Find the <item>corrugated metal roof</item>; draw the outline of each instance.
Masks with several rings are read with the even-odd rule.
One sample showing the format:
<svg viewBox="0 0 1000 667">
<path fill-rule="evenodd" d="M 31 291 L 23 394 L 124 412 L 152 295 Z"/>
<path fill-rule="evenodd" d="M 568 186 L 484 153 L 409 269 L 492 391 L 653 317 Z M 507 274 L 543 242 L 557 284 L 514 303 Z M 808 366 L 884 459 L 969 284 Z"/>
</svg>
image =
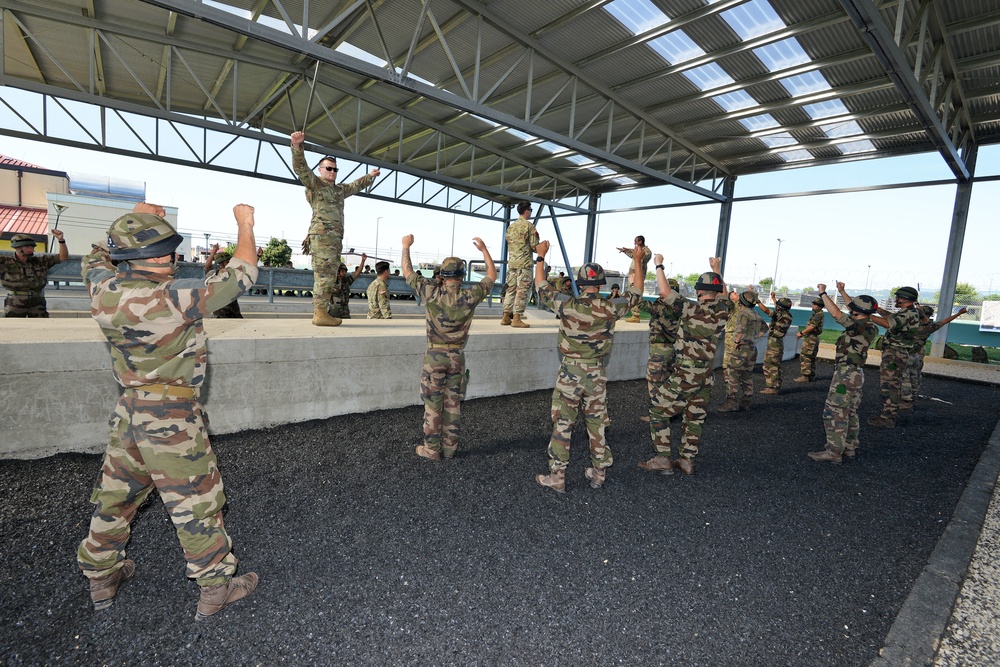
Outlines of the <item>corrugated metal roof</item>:
<svg viewBox="0 0 1000 667">
<path fill-rule="evenodd" d="M 18 159 L 0 155 L 0 166 L 7 167 L 19 167 L 37 169 L 44 169 L 41 167 Z"/>
<path fill-rule="evenodd" d="M 8 235 L 21 233 L 35 235 L 46 235 L 48 230 L 48 213 L 46 209 L 10 206 L 0 206 L 0 234 Z"/>
</svg>

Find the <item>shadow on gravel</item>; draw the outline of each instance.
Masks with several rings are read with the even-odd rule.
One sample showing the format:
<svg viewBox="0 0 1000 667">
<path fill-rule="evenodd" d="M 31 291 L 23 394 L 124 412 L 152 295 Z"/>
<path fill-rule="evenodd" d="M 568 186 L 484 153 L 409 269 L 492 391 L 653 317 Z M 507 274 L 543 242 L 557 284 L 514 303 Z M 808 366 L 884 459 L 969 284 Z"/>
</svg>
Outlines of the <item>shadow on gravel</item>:
<svg viewBox="0 0 1000 667">
<path fill-rule="evenodd" d="M 584 479 L 587 436 L 579 424 L 564 497 L 535 486 L 533 475 L 546 469 L 550 391 L 468 401 L 464 408 L 462 453 L 454 461 L 428 462 L 412 454 L 420 436 L 421 410 L 417 407 L 342 417 L 214 438 L 229 499 L 226 518 L 243 570 L 261 575 L 258 592 L 205 623 L 194 623 L 197 586 L 185 580 L 182 554 L 159 499 L 149 502 L 136 521 L 129 553 L 139 567 L 109 610 L 94 613 L 74 556 L 92 512 L 87 499 L 100 465 L 99 456 L 65 455 L 34 461 L 0 461 L 0 536 L 6 552 L 0 578 L 0 655 L 6 664 L 218 665 L 285 664 L 471 665 L 865 665 L 875 657 L 896 614 L 941 534 L 996 423 L 1000 396 L 996 388 L 925 378 L 921 393 L 954 403 L 921 400 L 894 431 L 874 430 L 863 422 L 878 409 L 878 371 L 867 370 L 859 457 L 838 466 L 813 462 L 804 454 L 823 445 L 821 411 L 832 369 L 821 363 L 818 383 L 796 385 L 797 362 L 785 363 L 786 389 L 779 397 L 755 396 L 750 413 L 709 414 L 695 478 L 644 473 L 635 464 L 650 455 L 643 380 L 610 384 L 610 443 L 616 460 L 605 489 L 591 490 Z M 712 406 L 722 400 L 721 373 Z"/>
</svg>

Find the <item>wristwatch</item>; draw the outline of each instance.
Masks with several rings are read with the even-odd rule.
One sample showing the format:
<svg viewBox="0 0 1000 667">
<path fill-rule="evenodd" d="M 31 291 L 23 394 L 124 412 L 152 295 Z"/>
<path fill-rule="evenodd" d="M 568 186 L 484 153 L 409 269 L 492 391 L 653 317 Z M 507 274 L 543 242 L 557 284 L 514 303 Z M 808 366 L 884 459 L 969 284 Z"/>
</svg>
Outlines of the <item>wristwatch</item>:
<svg viewBox="0 0 1000 667">
<path fill-rule="evenodd" d="M 534 262 L 537 263 L 543 263 L 545 260 L 545 258 L 541 256 L 539 256 L 535 258 Z"/>
</svg>

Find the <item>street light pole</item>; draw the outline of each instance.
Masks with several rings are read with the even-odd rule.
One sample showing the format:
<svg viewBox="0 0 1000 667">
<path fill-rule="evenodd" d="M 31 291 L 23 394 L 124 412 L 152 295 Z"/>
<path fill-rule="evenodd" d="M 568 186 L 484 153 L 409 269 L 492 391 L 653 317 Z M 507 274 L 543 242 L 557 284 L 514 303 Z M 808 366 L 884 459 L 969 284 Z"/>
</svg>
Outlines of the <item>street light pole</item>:
<svg viewBox="0 0 1000 667">
<path fill-rule="evenodd" d="M 378 260 L 378 247 L 379 225 L 382 218 L 381 216 L 377 218 L 376 225 L 375 251 L 374 253 L 376 262 Z"/>
<path fill-rule="evenodd" d="M 772 278 L 771 291 L 777 293 L 777 280 L 778 264 L 780 256 L 780 249 L 783 239 L 777 238 L 778 244 L 774 273 Z"/>
<path fill-rule="evenodd" d="M 865 291 L 867 292 L 869 289 L 869 285 L 870 273 L 871 265 L 868 265 L 868 268 L 866 276 Z"/>
<path fill-rule="evenodd" d="M 757 263 L 754 263 L 753 275 L 751 283 L 752 287 L 756 285 L 756 279 Z"/>
<path fill-rule="evenodd" d="M 59 220 L 61 215 L 64 211 L 68 209 L 68 206 L 63 204 L 55 203 L 53 206 L 57 213 L 56 217 L 56 221 L 53 230 L 58 230 Z M 50 240 L 49 243 L 48 248 L 52 248 L 52 244 Z"/>
<path fill-rule="evenodd" d="M 206 246 L 205 245 L 206 254 L 208 254 L 210 247 L 209 248 L 209 243 L 210 233 L 204 233 Z"/>
</svg>

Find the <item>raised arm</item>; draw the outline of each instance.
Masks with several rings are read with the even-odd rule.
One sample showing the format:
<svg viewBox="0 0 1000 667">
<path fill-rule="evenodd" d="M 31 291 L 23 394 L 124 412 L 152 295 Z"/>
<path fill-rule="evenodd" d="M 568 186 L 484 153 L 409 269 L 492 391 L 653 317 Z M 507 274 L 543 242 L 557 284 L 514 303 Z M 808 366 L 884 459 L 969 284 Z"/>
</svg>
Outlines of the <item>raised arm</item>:
<svg viewBox="0 0 1000 667">
<path fill-rule="evenodd" d="M 401 264 L 402 274 L 405 280 L 408 280 L 410 276 L 414 273 L 410 256 L 410 248 L 414 241 L 414 236 L 411 234 L 402 237 L 402 251 Z M 362 260 L 362 266 L 364 263 Z"/>
<path fill-rule="evenodd" d="M 207 275 L 210 272 L 214 261 L 214 259 L 220 248 L 218 244 L 214 244 L 209 251 L 206 261 L 204 265 L 204 270 Z"/>
<path fill-rule="evenodd" d="M 58 257 L 60 262 L 67 260 L 69 257 L 68 247 L 65 241 L 63 231 L 59 230 L 52 230 L 52 235 L 57 239 L 59 246 L 59 250 Z"/>
<path fill-rule="evenodd" d="M 772 311 L 764 304 L 758 299 L 757 305 L 768 317 L 772 316 Z M 776 303 L 776 293 L 772 291 L 770 294 L 773 303 Z"/>
<path fill-rule="evenodd" d="M 637 243 L 631 254 L 633 261 L 632 273 L 632 280 L 631 284 L 633 288 L 642 292 L 644 287 L 645 276 L 644 274 L 640 276 L 641 261 L 643 256 L 643 250 Z"/>
<path fill-rule="evenodd" d="M 535 281 L 536 287 L 541 287 L 547 283 L 546 275 L 545 262 L 535 262 Z M 546 240 L 537 243 L 536 250 L 539 258 L 544 259 L 549 249 L 550 245 L 548 241 Z"/>
<path fill-rule="evenodd" d="M 239 204 L 233 208 L 238 230 L 237 244 L 233 254 L 233 258 L 241 260 L 252 266 L 257 266 L 258 258 L 253 228 L 255 223 L 253 207 L 245 204 Z"/>
<path fill-rule="evenodd" d="M 954 314 L 936 323 L 940 327 L 941 327 L 950 323 L 962 315 L 968 312 L 966 308 L 962 307 Z"/>
<path fill-rule="evenodd" d="M 476 248 L 482 252 L 487 271 L 487 275 L 494 283 L 497 279 L 497 271 L 493 260 L 487 247 L 480 237 L 476 237 L 472 240 Z"/>
<path fill-rule="evenodd" d="M 728 293 L 728 290 L 726 288 L 726 284 L 721 272 L 722 258 L 720 257 L 709 257 L 709 263 L 712 271 L 718 274 L 723 283 L 722 295 Z"/>
<path fill-rule="evenodd" d="M 658 293 L 662 298 L 666 299 L 672 291 L 671 289 L 663 268 L 663 254 L 656 254 L 653 259 L 654 263 L 657 288 Z"/>
<path fill-rule="evenodd" d="M 820 297 L 823 301 L 826 308 L 835 319 L 837 319 L 843 316 L 842 312 L 837 306 L 834 300 L 826 293 L 827 285 L 825 284 L 817 284 L 817 287 L 820 291 Z M 838 286 L 843 287 L 843 283 L 838 283 Z"/>
</svg>

